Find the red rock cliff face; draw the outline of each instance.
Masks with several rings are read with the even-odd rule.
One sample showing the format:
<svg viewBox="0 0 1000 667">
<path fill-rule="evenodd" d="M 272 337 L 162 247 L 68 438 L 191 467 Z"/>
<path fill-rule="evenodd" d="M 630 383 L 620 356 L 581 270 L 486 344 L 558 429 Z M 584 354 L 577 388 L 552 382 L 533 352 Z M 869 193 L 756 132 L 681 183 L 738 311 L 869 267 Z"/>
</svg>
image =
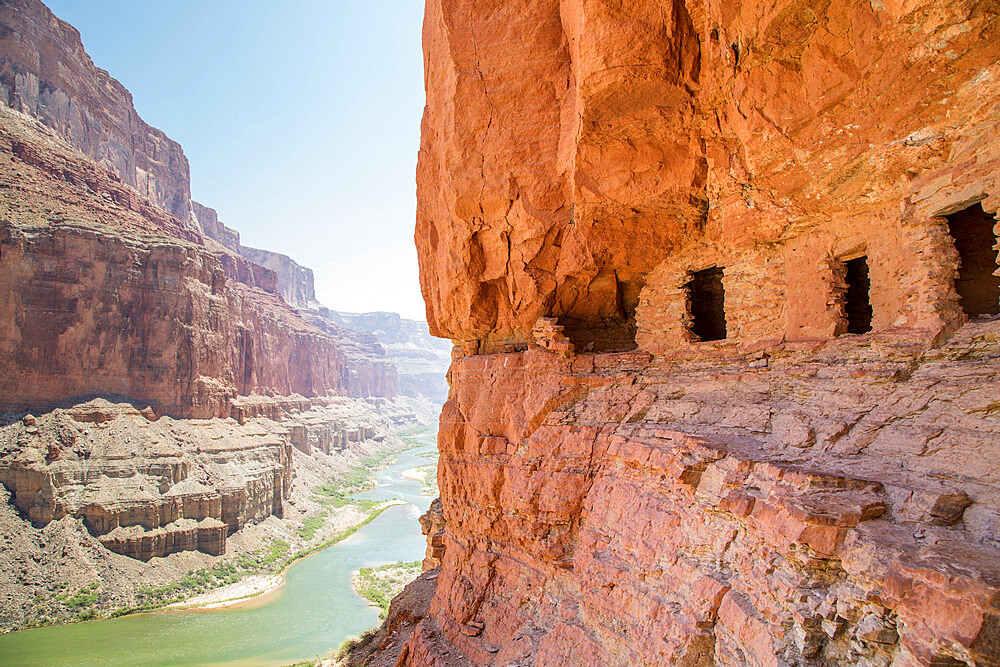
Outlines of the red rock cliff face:
<svg viewBox="0 0 1000 667">
<path fill-rule="evenodd" d="M 395 396 L 396 373 L 379 346 L 357 344 L 352 333 L 333 326 L 325 333 L 303 321 L 275 292 L 275 274 L 234 254 L 212 252 L 174 218 L 151 205 L 35 121 L 14 111 L 0 109 L 0 290 L 7 305 L 0 313 L 0 372 L 8 379 L 0 393 L 0 409 L 37 409 L 92 395 L 118 396 L 153 405 L 158 412 L 184 417 L 229 416 L 233 397 L 246 394 Z"/>
<path fill-rule="evenodd" d="M 181 146 L 159 130 L 146 124 L 135 111 L 130 92 L 104 70 L 96 68 L 84 49 L 78 31 L 54 16 L 46 6 L 37 0 L 5 0 L 0 6 L 0 103 L 37 117 L 77 148 L 187 226 L 197 230 L 197 222 L 191 212 L 189 165 Z"/>
<path fill-rule="evenodd" d="M 418 170 L 417 246 L 430 328 L 458 344 L 439 436 L 442 516 L 430 519 L 429 567 L 440 561 L 435 594 L 422 621 L 397 608 L 388 621 L 411 637 L 384 641 L 372 664 L 754 664 L 1000 664 L 1000 502 L 997 472 L 1000 461 L 1000 334 L 996 212 L 1000 204 L 1000 26 L 994 2 L 608 2 L 583 0 L 468 3 L 428 0 L 424 28 L 427 97 Z"/>
<path fill-rule="evenodd" d="M 332 324 L 321 330 L 309 324 L 278 295 L 311 295 L 311 273 L 280 255 L 264 253 L 282 273 L 242 257 L 238 234 L 222 225 L 212 209 L 191 203 L 188 164 L 180 145 L 142 121 L 133 107 L 130 93 L 106 72 L 95 67 L 81 44 L 79 33 L 36 0 L 0 2 L 0 297 L 7 306 L 0 311 L 0 368 L 9 380 L 0 391 L 0 409 L 43 408 L 84 396 L 107 395 L 148 403 L 175 416 L 229 415 L 231 399 L 238 394 L 396 396 L 396 372 L 380 347 Z M 304 278 L 291 286 L 283 259 Z"/>
<path fill-rule="evenodd" d="M 308 309 L 316 305 L 313 270 L 300 265 L 289 257 L 280 253 L 244 246 L 240 242 L 240 232 L 228 227 L 220 221 L 216 211 L 192 200 L 192 209 L 205 237 L 211 239 L 238 256 L 248 260 L 255 265 L 268 269 L 276 274 L 275 290 L 280 293 L 287 303 L 299 309 Z"/>
</svg>

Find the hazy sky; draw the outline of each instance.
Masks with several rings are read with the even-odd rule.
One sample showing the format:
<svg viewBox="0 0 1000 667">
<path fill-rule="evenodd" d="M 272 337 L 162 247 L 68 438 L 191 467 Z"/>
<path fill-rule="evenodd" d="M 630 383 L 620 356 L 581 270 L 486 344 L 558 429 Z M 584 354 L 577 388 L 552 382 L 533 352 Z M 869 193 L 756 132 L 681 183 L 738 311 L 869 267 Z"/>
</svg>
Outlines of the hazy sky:
<svg viewBox="0 0 1000 667">
<path fill-rule="evenodd" d="M 193 199 L 218 210 L 221 221 L 241 232 L 243 244 L 283 252 L 315 271 L 317 297 L 331 308 L 350 311 L 393 310 L 423 320 L 413 236 L 415 201 L 415 169 L 420 117 L 424 101 L 420 41 L 423 0 L 172 0 L 165 2 L 126 0 L 44 0 L 56 15 L 75 26 L 96 65 L 109 71 L 133 93 L 135 106 L 142 118 L 181 144 L 190 161 Z"/>
</svg>

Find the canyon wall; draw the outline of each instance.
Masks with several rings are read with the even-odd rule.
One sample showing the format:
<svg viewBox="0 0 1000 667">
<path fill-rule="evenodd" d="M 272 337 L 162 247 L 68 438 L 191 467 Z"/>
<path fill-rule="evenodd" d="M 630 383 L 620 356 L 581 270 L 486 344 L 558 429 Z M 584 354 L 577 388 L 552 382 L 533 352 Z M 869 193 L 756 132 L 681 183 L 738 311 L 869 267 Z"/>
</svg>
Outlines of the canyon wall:
<svg viewBox="0 0 1000 667">
<path fill-rule="evenodd" d="M 248 259 L 255 265 L 272 270 L 277 278 L 275 288 L 285 301 L 297 309 L 304 319 L 318 328 L 338 337 L 342 343 L 345 337 L 366 348 L 369 354 L 377 356 L 376 348 L 380 345 L 396 370 L 396 387 L 401 395 L 426 398 L 436 404 L 444 403 L 448 389 L 445 377 L 450 361 L 451 343 L 431 336 L 425 322 L 401 318 L 399 314 L 390 312 L 348 313 L 331 310 L 316 300 L 313 272 L 285 255 L 242 245 L 239 232 L 221 222 L 216 211 L 197 202 L 192 202 L 194 212 L 206 237 L 239 256 Z"/>
<path fill-rule="evenodd" d="M 426 103 L 418 168 L 417 246 L 430 329 L 456 344 L 439 436 L 441 508 L 425 518 L 429 570 L 394 606 L 367 664 L 1000 665 L 1000 420 L 1000 279 L 996 216 L 1000 200 L 1000 16 L 991 1 L 803 2 L 536 0 L 469 3 L 427 0 L 424 26 Z"/>
<path fill-rule="evenodd" d="M 241 245 L 239 232 L 227 226 L 219 220 L 217 211 L 192 200 L 193 210 L 206 238 L 210 238 L 229 250 L 260 266 L 265 267 L 275 272 L 277 280 L 276 288 L 286 302 L 295 307 L 301 309 L 313 307 L 316 302 L 313 273 L 311 269 L 300 265 L 289 257 L 280 253 Z"/>
<path fill-rule="evenodd" d="M 216 252 L 176 234 L 180 223 L 159 209 L 136 201 L 133 192 L 29 117 L 0 108 L 0 146 L 5 147 L 0 170 L 0 289 L 11 305 L 0 313 L 0 367 L 8 381 L 0 395 L 2 409 L 38 409 L 93 395 L 117 396 L 152 405 L 157 413 L 198 417 L 227 416 L 234 396 L 255 393 L 314 396 L 328 394 L 395 396 L 395 370 L 376 343 L 357 344 L 354 332 L 342 330 L 321 331 L 307 323 L 275 293 L 275 274 L 236 255 Z"/>
<path fill-rule="evenodd" d="M 234 396 L 252 394 L 318 396 L 328 394 L 393 397 L 397 390 L 396 370 L 378 343 L 332 323 L 320 329 L 306 322 L 290 304 L 302 307 L 313 297 L 311 271 L 274 252 L 254 251 L 259 263 L 247 258 L 238 234 L 221 223 L 213 210 L 191 201 L 187 161 L 179 145 L 140 119 L 124 86 L 93 65 L 82 46 L 79 33 L 36 0 L 14 0 L 0 4 L 0 221 L 0 292 L 10 306 L 0 313 L 0 368 L 9 380 L 0 391 L 0 410 L 46 409 L 98 394 L 130 400 L 178 417 L 228 416 Z"/>
<path fill-rule="evenodd" d="M 310 464 L 329 467 L 330 459 L 315 460 L 314 449 L 335 457 L 363 443 L 374 446 L 389 439 L 397 421 L 408 424 L 415 415 L 402 406 L 374 406 L 365 400 L 337 397 L 281 403 L 273 400 L 242 401 L 237 420 L 201 420 L 158 418 L 152 411 L 98 399 L 0 425 L 0 482 L 11 494 L 13 506 L 37 529 L 70 516 L 81 520 L 89 532 L 111 551 L 144 561 L 191 549 L 217 555 L 225 554 L 227 537 L 270 516 L 283 517 L 292 488 L 296 465 Z"/>
<path fill-rule="evenodd" d="M 241 246 L 240 241 L 240 233 L 236 230 L 228 227 L 219 220 L 217 211 L 192 200 L 192 208 L 205 237 L 213 240 L 234 253 L 239 254 Z"/>
<path fill-rule="evenodd" d="M 350 329 L 374 334 L 397 369 L 400 394 L 413 397 L 424 396 L 439 404 L 446 400 L 448 389 L 446 375 L 451 359 L 451 342 L 431 336 L 426 322 L 401 318 L 399 314 L 390 312 L 353 313 L 339 312 L 329 312 L 328 318 Z"/>
<path fill-rule="evenodd" d="M 174 216 L 193 231 L 200 231 L 191 209 L 189 165 L 180 145 L 142 120 L 134 109 L 131 93 L 107 72 L 96 67 L 85 51 L 78 30 L 54 16 L 46 6 L 37 0 L 5 0 L 0 6 L 0 103 L 37 117 L 61 136 L 155 205 Z"/>
<path fill-rule="evenodd" d="M 275 270 L 278 279 L 277 286 L 278 291 L 289 304 L 298 308 L 306 308 L 316 301 L 314 286 L 313 270 L 300 265 L 287 256 L 280 253 L 245 246 L 241 246 L 240 254 L 256 264 Z"/>
</svg>

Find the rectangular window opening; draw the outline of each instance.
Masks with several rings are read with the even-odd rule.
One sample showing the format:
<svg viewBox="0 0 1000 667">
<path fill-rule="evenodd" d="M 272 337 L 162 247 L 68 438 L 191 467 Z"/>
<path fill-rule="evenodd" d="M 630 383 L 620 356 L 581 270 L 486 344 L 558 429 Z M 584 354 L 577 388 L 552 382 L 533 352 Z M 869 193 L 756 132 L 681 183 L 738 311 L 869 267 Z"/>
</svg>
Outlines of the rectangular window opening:
<svg viewBox="0 0 1000 667">
<path fill-rule="evenodd" d="M 995 275 L 998 269 L 996 245 L 997 237 L 994 231 L 995 220 L 983 210 L 980 204 L 947 216 L 949 230 L 960 257 L 959 274 L 955 282 L 955 288 L 960 298 L 960 305 L 968 316 L 993 315 L 1000 313 L 1000 276 Z"/>
<path fill-rule="evenodd" d="M 686 286 L 691 323 L 690 331 L 702 341 L 724 340 L 727 336 L 724 287 L 722 281 L 723 269 L 718 266 L 694 272 Z"/>
<path fill-rule="evenodd" d="M 846 333 L 855 334 L 863 334 L 872 330 L 873 311 L 870 300 L 870 282 L 868 261 L 866 256 L 844 261 L 846 289 L 844 299 L 844 315 L 847 322 Z"/>
</svg>

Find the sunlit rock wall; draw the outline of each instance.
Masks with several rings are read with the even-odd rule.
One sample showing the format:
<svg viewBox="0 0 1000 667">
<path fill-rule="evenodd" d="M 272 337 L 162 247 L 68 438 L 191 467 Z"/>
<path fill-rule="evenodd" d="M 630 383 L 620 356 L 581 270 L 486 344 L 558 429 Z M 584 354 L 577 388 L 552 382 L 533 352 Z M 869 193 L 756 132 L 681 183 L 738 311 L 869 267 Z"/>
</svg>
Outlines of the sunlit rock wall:
<svg viewBox="0 0 1000 667">
<path fill-rule="evenodd" d="M 1000 499 L 998 495 L 1000 368 L 995 216 L 1000 203 L 1000 31 L 996 6 L 980 2 L 611 2 L 592 0 L 485 2 L 427 1 L 424 28 L 427 99 L 418 168 L 417 243 L 430 330 L 457 343 L 439 437 L 441 513 L 425 520 L 436 589 L 425 616 L 396 624 L 410 639 L 387 638 L 371 664 L 752 664 L 996 664 L 1000 659 Z M 719 275 L 718 341 L 696 333 L 716 309 L 700 303 L 692 280 L 708 269 Z M 971 279 L 984 305 L 969 305 Z M 960 254 L 973 236 L 976 252 Z"/>
<path fill-rule="evenodd" d="M 314 396 L 329 394 L 393 397 L 396 391 L 396 371 L 378 346 L 356 344 L 350 331 L 324 332 L 308 324 L 275 293 L 275 274 L 236 255 L 211 252 L 162 209 L 144 203 L 135 193 L 29 117 L 0 108 L 0 291 L 8 306 L 0 311 L 0 368 L 7 379 L 0 391 L 0 409 L 40 409 L 92 395 L 116 396 L 152 405 L 157 412 L 186 417 L 227 416 L 234 396 L 255 393 Z"/>
<path fill-rule="evenodd" d="M 199 231 L 191 209 L 189 164 L 180 145 L 142 120 L 133 107 L 131 93 L 105 71 L 96 67 L 84 49 L 78 31 L 57 17 L 39 0 L 7 0 L 0 5 L 0 103 L 37 117 L 77 148 L 164 210 L 194 230 Z"/>
</svg>

